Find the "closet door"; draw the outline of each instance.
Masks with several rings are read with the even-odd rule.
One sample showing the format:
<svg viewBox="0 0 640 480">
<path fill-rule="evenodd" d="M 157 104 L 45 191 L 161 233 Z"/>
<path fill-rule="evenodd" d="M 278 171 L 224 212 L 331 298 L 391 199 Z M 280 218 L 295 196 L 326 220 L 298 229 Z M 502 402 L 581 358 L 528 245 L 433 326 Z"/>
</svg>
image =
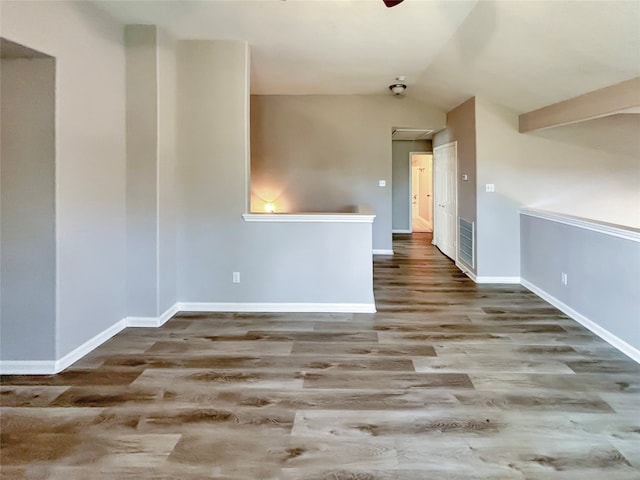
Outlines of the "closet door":
<svg viewBox="0 0 640 480">
<path fill-rule="evenodd" d="M 457 243 L 457 146 L 455 142 L 434 148 L 434 221 L 434 244 L 446 255 L 453 260 L 456 261 Z"/>
</svg>

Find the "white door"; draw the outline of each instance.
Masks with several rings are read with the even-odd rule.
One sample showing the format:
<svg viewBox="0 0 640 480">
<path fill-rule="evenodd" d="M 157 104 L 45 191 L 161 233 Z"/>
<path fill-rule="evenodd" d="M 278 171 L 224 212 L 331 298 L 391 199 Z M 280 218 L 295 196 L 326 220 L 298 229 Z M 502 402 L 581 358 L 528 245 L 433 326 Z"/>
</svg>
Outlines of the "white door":
<svg viewBox="0 0 640 480">
<path fill-rule="evenodd" d="M 443 253 L 455 261 L 457 249 L 457 150 L 456 141 L 434 149 L 434 221 L 434 242 Z"/>
</svg>

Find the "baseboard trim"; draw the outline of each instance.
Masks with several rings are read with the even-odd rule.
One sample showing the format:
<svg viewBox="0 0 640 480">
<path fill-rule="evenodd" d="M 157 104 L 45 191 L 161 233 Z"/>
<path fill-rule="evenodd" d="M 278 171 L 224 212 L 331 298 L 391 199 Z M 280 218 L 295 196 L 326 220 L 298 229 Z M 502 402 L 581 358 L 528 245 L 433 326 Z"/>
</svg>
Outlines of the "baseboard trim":
<svg viewBox="0 0 640 480">
<path fill-rule="evenodd" d="M 213 303 L 191 302 L 180 302 L 177 305 L 179 311 L 192 312 L 230 312 L 295 313 L 376 313 L 375 303 Z"/>
<path fill-rule="evenodd" d="M 126 319 L 122 319 L 116 323 L 96 335 L 58 360 L 54 361 L 0 361 L 0 373 L 8 375 L 30 374 L 31 375 L 47 375 L 59 373 L 114 336 L 126 327 Z"/>
<path fill-rule="evenodd" d="M 0 374 L 5 375 L 48 375 L 57 373 L 56 370 L 56 362 L 44 360 L 40 361 L 33 361 L 27 360 L 23 361 L 15 360 L 5 360 L 0 362 Z"/>
<path fill-rule="evenodd" d="M 391 249 L 373 249 L 372 252 L 373 255 L 387 255 L 392 256 L 394 255 L 394 251 Z"/>
<path fill-rule="evenodd" d="M 638 363 L 640 363 L 640 351 L 604 328 L 595 322 L 589 319 L 547 292 L 525 279 L 521 279 L 521 284 L 526 288 L 546 301 L 582 325 L 596 335 Z"/>
<path fill-rule="evenodd" d="M 159 327 L 163 325 L 179 311 L 178 306 L 178 302 L 169 308 L 164 313 L 157 317 L 138 317 L 132 316 L 126 318 L 126 327 Z"/>
<path fill-rule="evenodd" d="M 392 233 L 405 234 L 411 234 L 412 232 L 412 230 L 408 229 L 392 229 Z"/>
<path fill-rule="evenodd" d="M 105 342 L 110 339 L 118 333 L 126 328 L 126 320 L 122 319 L 110 327 L 109 327 L 55 362 L 55 373 L 60 372 L 80 359 Z"/>
<path fill-rule="evenodd" d="M 465 274 L 473 281 L 478 284 L 521 284 L 521 278 L 516 276 L 478 276 L 470 270 L 467 266 L 460 263 L 459 261 L 454 264 Z"/>
<path fill-rule="evenodd" d="M 475 276 L 475 282 L 479 284 L 520 284 L 522 278 L 514 276 Z"/>
</svg>

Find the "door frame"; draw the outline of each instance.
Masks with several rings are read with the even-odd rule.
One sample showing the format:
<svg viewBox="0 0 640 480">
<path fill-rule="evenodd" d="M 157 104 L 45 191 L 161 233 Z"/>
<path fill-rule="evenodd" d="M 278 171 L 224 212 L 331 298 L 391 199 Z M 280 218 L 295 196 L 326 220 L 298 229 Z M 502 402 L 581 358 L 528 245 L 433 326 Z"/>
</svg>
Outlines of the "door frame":
<svg viewBox="0 0 640 480">
<path fill-rule="evenodd" d="M 435 208 L 436 188 L 435 173 L 435 154 L 437 149 L 453 146 L 455 150 L 454 175 L 455 181 L 455 192 L 454 199 L 455 203 L 454 212 L 455 234 L 454 243 L 454 258 L 452 259 L 457 265 L 458 261 L 458 252 L 459 244 L 458 246 L 459 232 L 459 215 L 458 210 L 459 196 L 458 173 L 458 156 L 457 141 L 455 140 L 433 148 L 433 193 L 432 202 L 434 202 L 433 225 L 433 235 L 432 244 L 436 245 L 436 223 L 435 219 L 436 215 Z"/>
<path fill-rule="evenodd" d="M 408 233 L 413 233 L 412 210 L 413 176 L 412 161 L 412 157 L 414 154 L 419 155 L 431 155 L 432 180 L 432 193 L 431 202 L 433 208 L 433 201 L 434 197 L 433 192 L 433 151 L 429 152 L 423 151 L 410 151 L 408 156 L 409 170 L 409 200 L 408 204 L 409 212 L 409 224 Z M 432 227 L 434 222 L 432 217 Z"/>
</svg>

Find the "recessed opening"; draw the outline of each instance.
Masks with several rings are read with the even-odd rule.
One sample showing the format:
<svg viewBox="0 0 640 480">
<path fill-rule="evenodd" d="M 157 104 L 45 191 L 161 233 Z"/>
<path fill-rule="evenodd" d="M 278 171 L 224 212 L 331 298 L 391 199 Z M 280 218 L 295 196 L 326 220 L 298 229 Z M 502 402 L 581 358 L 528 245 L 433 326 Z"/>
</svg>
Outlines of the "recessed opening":
<svg viewBox="0 0 640 480">
<path fill-rule="evenodd" d="M 3 357 L 15 360 L 47 360 L 55 357 L 55 280 L 56 276 L 55 213 L 55 58 L 15 42 L 2 38 L 0 42 L 0 132 L 1 153 L 0 160 L 0 218 L 1 222 L 0 251 L 0 271 L 2 290 L 0 305 L 2 335 L 0 348 Z"/>
</svg>

